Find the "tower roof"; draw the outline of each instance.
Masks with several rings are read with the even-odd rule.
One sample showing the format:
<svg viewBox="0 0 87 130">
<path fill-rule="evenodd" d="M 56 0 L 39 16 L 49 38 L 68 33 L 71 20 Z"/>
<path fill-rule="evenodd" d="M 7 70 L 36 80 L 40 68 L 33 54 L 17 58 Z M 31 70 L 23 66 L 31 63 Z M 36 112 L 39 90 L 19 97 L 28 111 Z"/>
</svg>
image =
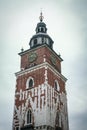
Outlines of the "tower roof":
<svg viewBox="0 0 87 130">
<path fill-rule="evenodd" d="M 31 38 L 29 43 L 30 47 L 30 48 L 34 48 L 35 47 L 43 44 L 47 44 L 52 50 L 53 46 L 53 41 L 49 35 L 47 33 L 47 29 L 46 25 L 43 21 L 43 17 L 44 18 L 42 14 L 42 11 L 40 14 L 39 20 L 40 18 L 40 20 L 39 24 L 38 22 L 35 30 L 36 32 L 36 34 L 31 37 L 33 38 Z"/>
</svg>

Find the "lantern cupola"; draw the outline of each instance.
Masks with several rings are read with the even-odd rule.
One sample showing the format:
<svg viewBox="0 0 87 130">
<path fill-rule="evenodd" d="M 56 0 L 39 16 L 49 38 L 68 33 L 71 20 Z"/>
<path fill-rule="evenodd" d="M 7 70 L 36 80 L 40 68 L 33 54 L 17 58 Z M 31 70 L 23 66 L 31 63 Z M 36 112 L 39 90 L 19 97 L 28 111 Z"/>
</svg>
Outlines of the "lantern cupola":
<svg viewBox="0 0 87 130">
<path fill-rule="evenodd" d="M 42 14 L 42 11 L 40 14 L 39 20 L 40 18 L 40 22 L 38 23 L 37 24 L 35 32 L 36 30 L 36 34 L 31 37 L 33 38 L 31 38 L 29 43 L 30 47 L 31 50 L 33 48 L 39 46 L 43 44 L 47 44 L 52 50 L 53 48 L 53 41 L 49 35 L 47 34 L 47 30 L 46 25 L 43 21 L 43 17 L 44 18 Z"/>
</svg>

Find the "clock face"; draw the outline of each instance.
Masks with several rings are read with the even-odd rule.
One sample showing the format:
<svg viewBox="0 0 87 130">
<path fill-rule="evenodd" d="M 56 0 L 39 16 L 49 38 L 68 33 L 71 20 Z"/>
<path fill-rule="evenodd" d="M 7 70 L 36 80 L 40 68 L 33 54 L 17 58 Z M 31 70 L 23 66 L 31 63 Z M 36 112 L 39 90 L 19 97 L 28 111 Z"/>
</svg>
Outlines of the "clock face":
<svg viewBox="0 0 87 130">
<path fill-rule="evenodd" d="M 56 56 L 55 58 L 52 54 L 51 56 L 51 60 L 52 64 L 56 65 Z"/>
<path fill-rule="evenodd" d="M 36 60 L 37 58 L 37 54 L 35 53 L 30 53 L 29 56 L 29 62 L 32 62 Z"/>
</svg>

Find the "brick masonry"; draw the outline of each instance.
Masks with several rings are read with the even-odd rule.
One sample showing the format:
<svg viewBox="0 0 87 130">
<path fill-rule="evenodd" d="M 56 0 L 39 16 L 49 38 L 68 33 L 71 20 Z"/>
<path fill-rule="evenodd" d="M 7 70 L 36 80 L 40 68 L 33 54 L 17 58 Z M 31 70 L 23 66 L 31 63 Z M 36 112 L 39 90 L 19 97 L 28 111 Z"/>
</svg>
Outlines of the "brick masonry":
<svg viewBox="0 0 87 130">
<path fill-rule="evenodd" d="M 39 130 L 41 129 L 45 130 L 49 129 L 53 130 L 58 126 L 62 128 L 62 130 L 68 130 L 68 121 L 67 102 L 65 86 L 66 78 L 64 78 L 61 74 L 61 58 L 48 47 L 46 46 L 41 46 L 34 49 L 32 49 L 27 51 L 20 54 L 21 56 L 21 71 L 16 74 L 16 80 L 15 99 L 14 109 L 13 126 L 13 130 L 16 130 L 17 127 L 19 127 L 19 129 L 27 125 L 27 114 L 28 110 L 31 110 L 32 114 L 32 122 L 31 122 L 35 128 L 35 129 Z M 29 62 L 29 56 L 31 53 L 35 53 L 37 56 L 36 58 L 33 62 Z M 29 83 L 28 83 L 31 78 L 33 81 L 32 89 L 28 87 Z M 55 81 L 57 81 L 60 88 L 61 89 L 57 90 L 55 88 Z M 55 59 L 50 59 L 53 58 Z"/>
</svg>

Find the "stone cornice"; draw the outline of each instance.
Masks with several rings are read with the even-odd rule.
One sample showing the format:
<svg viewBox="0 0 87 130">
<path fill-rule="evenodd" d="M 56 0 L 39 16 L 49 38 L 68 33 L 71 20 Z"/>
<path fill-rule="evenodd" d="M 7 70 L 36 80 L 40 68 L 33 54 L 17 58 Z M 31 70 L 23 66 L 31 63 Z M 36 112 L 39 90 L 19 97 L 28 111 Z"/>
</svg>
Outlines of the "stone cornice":
<svg viewBox="0 0 87 130">
<path fill-rule="evenodd" d="M 60 73 L 52 66 L 47 62 L 44 62 L 44 63 L 37 65 L 27 69 L 23 70 L 20 71 L 15 73 L 16 77 L 29 73 L 33 71 L 35 71 L 39 69 L 47 67 L 48 68 L 59 77 L 65 82 L 68 80 Z"/>
<path fill-rule="evenodd" d="M 27 53 L 32 51 L 36 51 L 36 49 L 44 47 L 47 47 L 55 56 L 56 54 L 56 56 L 60 61 L 64 61 L 63 60 L 60 56 L 60 55 L 57 54 L 53 49 L 49 48 L 50 47 L 46 44 L 42 44 L 44 45 L 40 45 L 34 48 L 26 50 L 17 54 L 21 55 L 19 56 L 21 56 Z"/>
</svg>

